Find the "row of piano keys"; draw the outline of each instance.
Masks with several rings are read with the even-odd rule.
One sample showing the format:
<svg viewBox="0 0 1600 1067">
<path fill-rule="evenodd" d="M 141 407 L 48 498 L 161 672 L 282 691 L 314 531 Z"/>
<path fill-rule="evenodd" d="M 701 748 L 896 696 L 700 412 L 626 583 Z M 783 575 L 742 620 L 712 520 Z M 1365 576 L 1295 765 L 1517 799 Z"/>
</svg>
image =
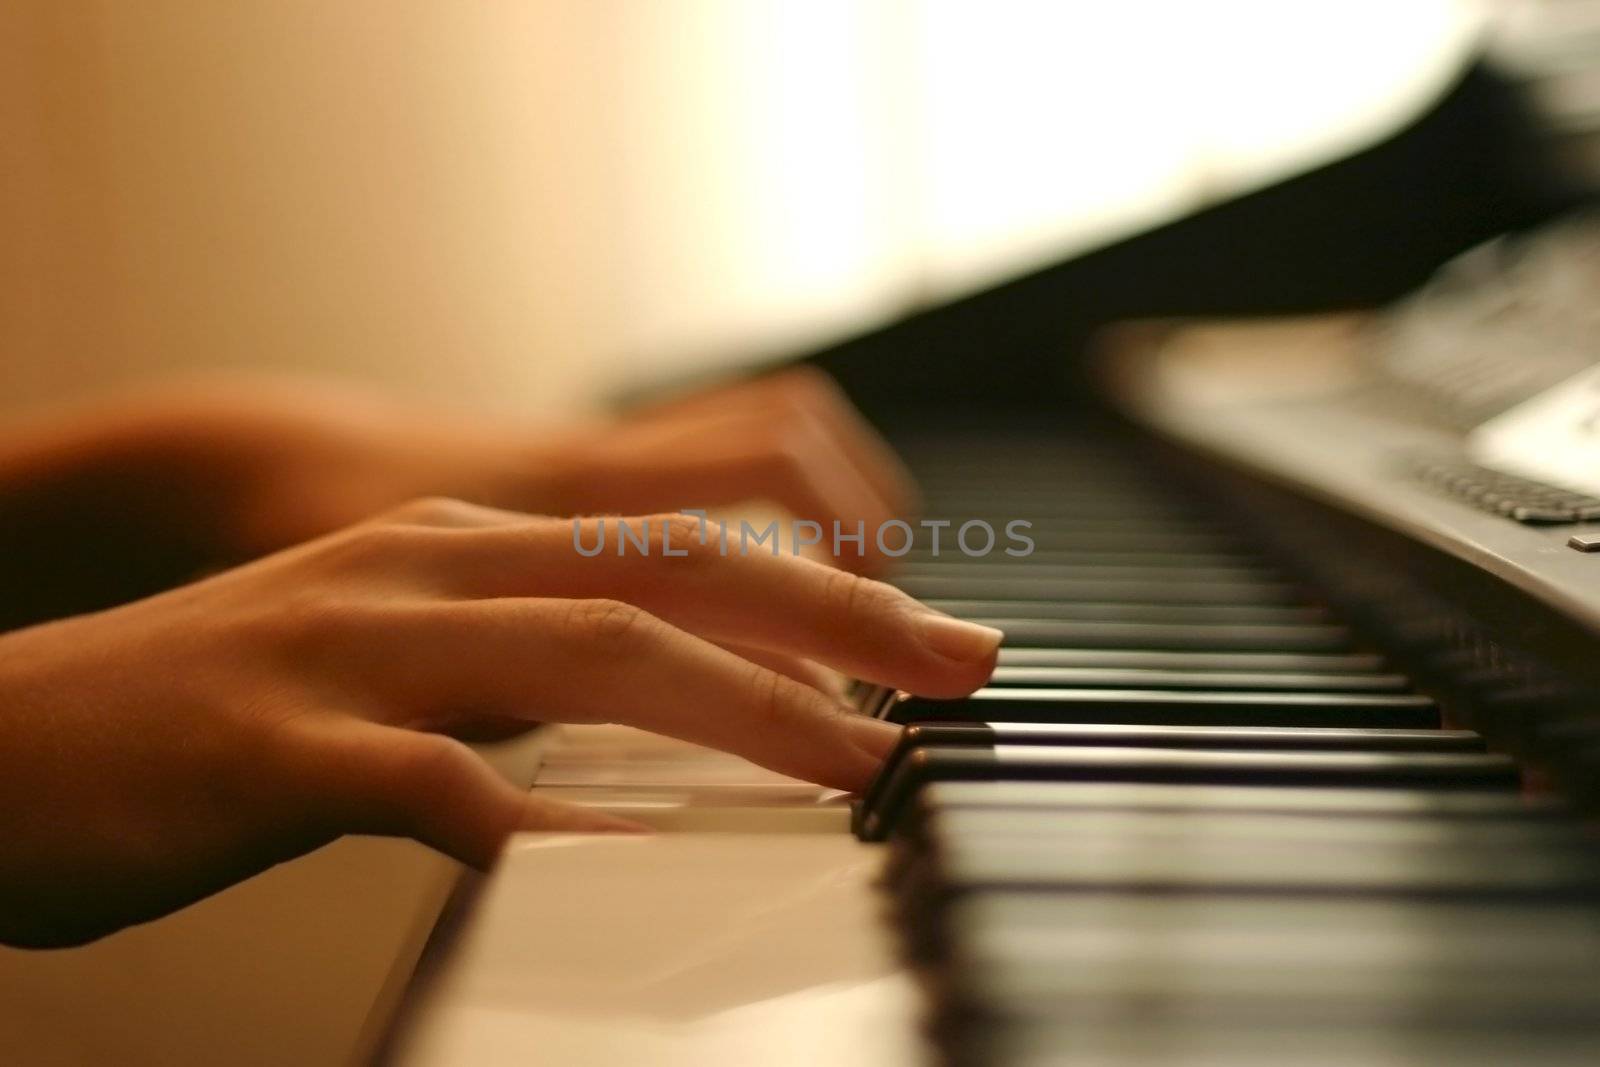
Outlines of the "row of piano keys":
<svg viewBox="0 0 1600 1067">
<path fill-rule="evenodd" d="M 1052 1063 L 1231 1064 L 1594 1063 L 1600 1032 L 1600 868 L 1581 824 L 1553 799 L 1520 788 L 1518 766 L 1472 731 L 1448 728 L 1438 704 L 1216 515 L 1123 445 L 1081 436 L 1019 444 L 970 438 L 905 444 L 937 517 L 1032 521 L 1036 552 L 1025 558 L 920 549 L 903 560 L 897 584 L 941 610 L 1001 627 L 1007 635 L 992 683 L 968 701 L 918 700 L 862 686 L 855 694 L 860 709 L 911 725 L 899 749 L 854 812 L 858 836 L 889 842 L 883 885 L 904 952 L 927 988 L 928 1033 L 945 1063 L 1023 1067 Z"/>
</svg>

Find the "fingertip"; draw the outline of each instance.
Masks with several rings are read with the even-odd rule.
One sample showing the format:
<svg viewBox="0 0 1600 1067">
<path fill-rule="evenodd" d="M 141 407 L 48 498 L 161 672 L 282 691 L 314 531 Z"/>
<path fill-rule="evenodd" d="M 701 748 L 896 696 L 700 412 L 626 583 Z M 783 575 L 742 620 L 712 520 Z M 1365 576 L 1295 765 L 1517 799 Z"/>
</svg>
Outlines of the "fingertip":
<svg viewBox="0 0 1600 1067">
<path fill-rule="evenodd" d="M 916 627 L 925 646 L 938 656 L 966 666 L 981 667 L 992 667 L 997 658 L 998 650 L 1005 634 L 997 628 L 957 618 L 930 610 L 926 610 L 917 617 Z"/>
<path fill-rule="evenodd" d="M 840 716 L 843 738 L 837 736 L 826 759 L 821 765 L 799 775 L 826 787 L 857 793 L 863 791 L 876 777 L 899 742 L 901 730 L 897 725 L 851 712 Z"/>
<path fill-rule="evenodd" d="M 997 628 L 960 619 L 931 610 L 923 610 L 916 618 L 913 628 L 928 656 L 938 667 L 938 680 L 931 679 L 919 687 L 908 687 L 923 695 L 939 697 L 964 696 L 983 686 L 993 674 L 1004 633 Z"/>
<path fill-rule="evenodd" d="M 891 754 L 900 741 L 902 728 L 897 724 L 859 714 L 852 713 L 847 720 L 850 739 L 855 747 L 873 759 L 881 762 Z"/>
<path fill-rule="evenodd" d="M 619 833 L 627 834 L 654 833 L 653 829 L 641 822 L 571 803 L 544 800 L 536 797 L 529 797 L 521 821 L 516 829 L 520 832 Z"/>
</svg>

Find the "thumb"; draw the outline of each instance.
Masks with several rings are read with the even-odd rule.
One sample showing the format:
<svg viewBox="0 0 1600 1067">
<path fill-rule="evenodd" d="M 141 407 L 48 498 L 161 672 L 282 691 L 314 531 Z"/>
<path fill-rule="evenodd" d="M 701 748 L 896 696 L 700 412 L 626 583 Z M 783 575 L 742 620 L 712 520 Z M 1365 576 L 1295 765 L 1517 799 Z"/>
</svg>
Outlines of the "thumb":
<svg viewBox="0 0 1600 1067">
<path fill-rule="evenodd" d="M 318 819 L 339 833 L 371 833 L 412 838 L 476 868 L 491 866 L 507 837 L 518 831 L 625 832 L 647 830 L 643 825 L 575 805 L 536 797 L 512 785 L 466 745 L 448 737 L 358 720 L 323 722 L 316 727 L 304 760 L 308 800 Z"/>
</svg>

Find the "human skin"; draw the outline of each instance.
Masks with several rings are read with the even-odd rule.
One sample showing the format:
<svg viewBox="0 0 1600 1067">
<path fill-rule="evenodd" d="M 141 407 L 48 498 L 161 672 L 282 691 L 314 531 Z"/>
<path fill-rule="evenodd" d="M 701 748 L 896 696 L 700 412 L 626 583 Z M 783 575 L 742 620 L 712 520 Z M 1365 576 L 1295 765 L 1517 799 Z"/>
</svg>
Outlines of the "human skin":
<svg viewBox="0 0 1600 1067">
<path fill-rule="evenodd" d="M 572 521 L 432 497 L 355 520 L 299 544 L 149 597 L 0 634 L 0 872 L 0 942 L 39 946 L 78 943 L 162 914 L 348 832 L 407 835 L 478 867 L 490 862 L 507 834 L 520 829 L 630 830 L 634 825 L 513 788 L 448 732 L 483 722 L 620 722 L 725 749 L 784 772 L 848 790 L 863 786 L 896 739 L 895 728 L 851 714 L 826 686 L 802 684 L 820 666 L 928 695 L 955 696 L 980 686 L 992 670 L 999 633 L 941 616 L 875 580 L 790 555 L 725 555 L 699 541 L 696 518 L 649 517 L 655 552 L 582 558 L 574 550 Z M 694 400 L 640 418 L 652 434 L 695 436 L 693 425 L 724 410 L 719 400 L 695 415 Z M 619 471 L 661 462 L 659 445 L 590 462 Z M 384 491 L 408 491 L 397 462 Z M 831 454 L 823 465 L 862 462 Z"/>
<path fill-rule="evenodd" d="M 325 384 L 272 382 L 192 383 L 128 394 L 0 427 L 0 622 L 0 629 L 114 604 L 310 539 L 422 496 L 446 496 L 540 515 L 643 514 L 764 499 L 830 530 L 833 521 L 875 529 L 883 520 L 915 513 L 915 489 L 899 461 L 824 375 L 800 369 L 703 392 L 612 419 L 553 429 L 412 406 Z M 887 562 L 868 536 L 862 557 L 846 551 L 836 562 L 859 573 L 878 573 Z"/>
</svg>

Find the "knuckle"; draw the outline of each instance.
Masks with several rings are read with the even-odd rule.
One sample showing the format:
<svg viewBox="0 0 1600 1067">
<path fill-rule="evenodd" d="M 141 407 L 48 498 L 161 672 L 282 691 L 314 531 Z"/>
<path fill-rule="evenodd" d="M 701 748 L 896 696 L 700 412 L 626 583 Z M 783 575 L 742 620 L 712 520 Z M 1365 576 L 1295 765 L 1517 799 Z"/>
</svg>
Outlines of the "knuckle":
<svg viewBox="0 0 1600 1067">
<path fill-rule="evenodd" d="M 717 557 L 713 547 L 715 541 L 714 520 L 707 518 L 702 525 L 701 517 L 684 514 L 666 514 L 649 517 L 651 531 L 659 531 L 659 549 L 663 558 L 669 549 L 673 557 L 698 562 L 708 562 Z"/>
<path fill-rule="evenodd" d="M 642 610 L 630 604 L 609 599 L 575 601 L 569 612 L 567 622 L 568 631 L 579 641 L 617 646 L 634 646 L 646 639 L 650 617 Z"/>
<path fill-rule="evenodd" d="M 341 598 L 324 590 L 305 590 L 294 595 L 286 597 L 259 612 L 251 614 L 246 621 L 263 627 L 290 643 L 325 640 L 327 634 L 348 619 L 349 604 Z"/>
<path fill-rule="evenodd" d="M 429 539 L 425 531 L 415 526 L 376 521 L 351 528 L 327 543 L 323 556 L 324 560 L 336 569 L 347 566 L 360 568 L 387 567 L 402 559 L 413 557 Z"/>
<path fill-rule="evenodd" d="M 698 517 L 685 514 L 669 514 L 655 517 L 651 522 L 662 530 L 663 535 L 674 547 L 681 546 L 698 545 L 702 521 Z"/>
<path fill-rule="evenodd" d="M 852 621 L 856 619 L 864 592 L 865 580 L 844 570 L 830 569 L 824 580 L 823 596 L 824 606 L 830 617 Z"/>
<path fill-rule="evenodd" d="M 266 648 L 281 648 L 302 665 L 321 662 L 323 657 L 340 655 L 354 643 L 369 642 L 386 620 L 377 602 L 358 596 L 348 596 L 323 590 L 307 592 L 278 601 L 272 609 L 253 617 L 256 628 L 264 632 Z"/>
<path fill-rule="evenodd" d="M 788 716 L 788 710 L 794 697 L 788 686 L 796 683 L 777 672 L 755 664 L 752 671 L 752 685 L 755 695 L 755 713 L 759 721 L 769 727 L 780 726 Z"/>
<path fill-rule="evenodd" d="M 823 594 L 824 605 L 831 617 L 843 620 L 848 627 L 881 626 L 885 619 L 890 619 L 905 611 L 908 601 L 904 594 L 878 581 L 842 570 L 829 570 Z"/>
<path fill-rule="evenodd" d="M 482 510 L 477 506 L 455 498 L 444 496 L 426 496 L 409 501 L 388 512 L 383 518 L 392 522 L 428 525 L 455 525 L 473 521 Z"/>
<path fill-rule="evenodd" d="M 757 714 L 761 721 L 768 724 L 776 724 L 782 721 L 786 704 L 784 688 L 784 677 L 776 672 L 759 667 L 756 673 L 758 690 Z"/>
<path fill-rule="evenodd" d="M 776 732 L 787 732 L 808 727 L 816 721 L 818 715 L 828 716 L 832 711 L 831 705 L 817 691 L 793 678 L 756 664 L 752 672 L 752 687 L 754 695 L 754 716 L 764 729 Z"/>
</svg>

